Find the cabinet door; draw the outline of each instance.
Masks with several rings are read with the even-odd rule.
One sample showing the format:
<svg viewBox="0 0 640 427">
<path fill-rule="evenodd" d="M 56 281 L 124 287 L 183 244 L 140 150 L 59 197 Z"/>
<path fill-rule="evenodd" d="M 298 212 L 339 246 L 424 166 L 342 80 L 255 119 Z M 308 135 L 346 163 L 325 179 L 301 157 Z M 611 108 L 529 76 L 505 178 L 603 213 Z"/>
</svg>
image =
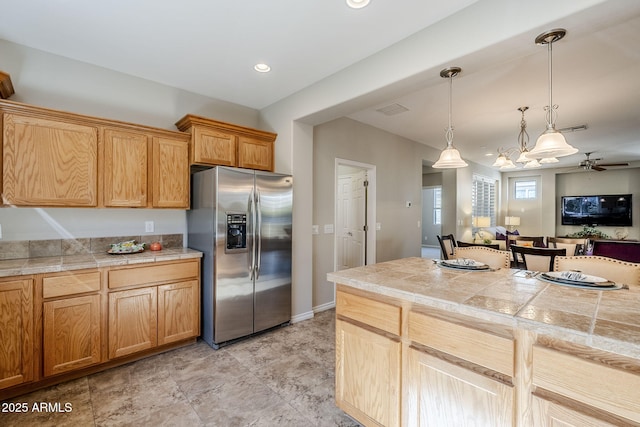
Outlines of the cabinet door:
<svg viewBox="0 0 640 427">
<path fill-rule="evenodd" d="M 557 426 L 568 427 L 613 427 L 627 424 L 632 425 L 629 421 L 626 421 L 608 414 L 606 415 L 602 412 L 590 410 L 590 412 L 600 415 L 599 419 L 586 414 L 554 402 L 541 398 L 537 396 L 533 396 L 533 406 L 532 410 L 534 427 L 553 427 Z M 604 419 L 609 417 L 609 421 Z"/>
<path fill-rule="evenodd" d="M 185 141 L 154 137 L 153 142 L 152 186 L 153 190 L 152 195 L 152 207 L 167 208 L 189 208 L 189 184 L 190 176 L 188 154 L 188 143 Z"/>
<path fill-rule="evenodd" d="M 239 137 L 238 144 L 238 167 L 252 169 L 271 171 L 274 169 L 273 162 L 274 153 L 273 152 L 273 141 L 263 141 L 256 139 L 245 137 Z"/>
<path fill-rule="evenodd" d="M 104 134 L 104 197 L 104 205 L 111 207 L 146 207 L 148 202 L 148 180 L 149 148 L 147 135 L 141 133 L 127 132 L 115 129 L 105 129 Z"/>
<path fill-rule="evenodd" d="M 199 288 L 197 280 L 158 286 L 158 345 L 174 342 L 198 336 L 200 319 L 199 312 Z"/>
<path fill-rule="evenodd" d="M 73 370 L 101 362 L 100 351 L 101 338 L 100 329 L 100 295 L 92 295 L 44 302 L 44 325 L 43 329 L 44 335 L 44 375 L 49 376 Z"/>
<path fill-rule="evenodd" d="M 398 341 L 339 319 L 336 319 L 336 403 L 340 408 L 360 422 L 366 425 L 398 426 L 400 422 L 400 375 L 401 343 Z"/>
<path fill-rule="evenodd" d="M 115 358 L 151 348 L 157 346 L 157 295 L 156 286 L 138 289 L 109 293 L 109 358 Z"/>
<path fill-rule="evenodd" d="M 236 154 L 237 148 L 237 137 L 231 134 L 196 126 L 193 130 L 192 148 L 192 163 L 207 165 L 237 166 Z"/>
<path fill-rule="evenodd" d="M 34 343 L 33 304 L 33 288 L 32 279 L 0 282 L 0 389 L 9 387 L 33 380 L 33 347 Z"/>
<path fill-rule="evenodd" d="M 3 195 L 6 204 L 22 206 L 72 206 L 93 207 L 97 206 L 97 187 L 98 131 L 96 127 L 87 126 L 6 113 L 3 119 Z"/>
<path fill-rule="evenodd" d="M 413 348 L 408 348 L 408 365 L 405 370 L 405 378 L 407 394 L 406 424 L 418 426 L 437 426 L 454 425 L 495 427 L 500 426 L 511 426 L 513 422 L 513 405 L 514 387 L 419 351 Z"/>
</svg>

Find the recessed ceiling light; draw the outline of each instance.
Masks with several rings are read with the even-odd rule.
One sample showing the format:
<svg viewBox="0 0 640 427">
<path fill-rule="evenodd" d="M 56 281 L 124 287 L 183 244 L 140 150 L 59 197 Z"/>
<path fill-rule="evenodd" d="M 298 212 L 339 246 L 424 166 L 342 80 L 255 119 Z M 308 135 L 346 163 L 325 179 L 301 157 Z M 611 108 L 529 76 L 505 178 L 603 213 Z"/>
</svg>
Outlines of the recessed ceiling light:
<svg viewBox="0 0 640 427">
<path fill-rule="evenodd" d="M 371 0 L 346 0 L 347 5 L 352 8 L 357 9 L 363 8 L 369 4 Z"/>
<path fill-rule="evenodd" d="M 259 63 L 254 66 L 254 69 L 258 72 L 262 73 L 266 73 L 270 71 L 271 69 L 269 65 L 263 63 Z"/>
</svg>

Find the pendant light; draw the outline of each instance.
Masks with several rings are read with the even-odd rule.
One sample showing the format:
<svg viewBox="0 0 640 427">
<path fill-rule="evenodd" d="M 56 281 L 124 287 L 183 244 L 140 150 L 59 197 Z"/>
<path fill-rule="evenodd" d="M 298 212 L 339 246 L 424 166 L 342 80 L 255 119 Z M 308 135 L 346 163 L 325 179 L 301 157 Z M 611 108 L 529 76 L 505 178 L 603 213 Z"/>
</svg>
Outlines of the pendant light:
<svg viewBox="0 0 640 427">
<path fill-rule="evenodd" d="M 449 79 L 449 102 L 448 127 L 446 130 L 445 136 L 447 143 L 446 148 L 442 151 L 438 160 L 432 167 L 435 168 L 459 168 L 469 166 L 460 156 L 460 152 L 453 146 L 453 128 L 451 123 L 452 99 L 452 79 L 461 72 L 461 68 L 457 67 L 449 67 L 440 72 L 441 77 Z"/>
<path fill-rule="evenodd" d="M 534 148 L 526 155 L 527 158 L 532 159 L 559 157 L 575 154 L 578 150 L 567 143 L 562 133 L 555 129 L 555 122 L 556 110 L 558 106 L 553 104 L 552 99 L 552 47 L 553 43 L 563 38 L 567 31 L 563 29 L 555 29 L 538 35 L 535 40 L 536 44 L 548 46 L 548 67 L 549 89 L 549 103 L 545 108 L 546 114 L 547 128 L 539 137 Z"/>
</svg>

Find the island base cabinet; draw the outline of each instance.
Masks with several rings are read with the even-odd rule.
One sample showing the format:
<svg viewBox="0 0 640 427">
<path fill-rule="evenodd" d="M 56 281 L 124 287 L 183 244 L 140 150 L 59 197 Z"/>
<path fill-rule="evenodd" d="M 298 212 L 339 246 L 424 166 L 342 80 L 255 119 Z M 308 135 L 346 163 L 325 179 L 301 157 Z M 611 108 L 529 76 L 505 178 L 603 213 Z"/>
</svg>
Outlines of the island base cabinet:
<svg viewBox="0 0 640 427">
<path fill-rule="evenodd" d="M 505 384 L 443 360 L 417 349 L 410 347 L 408 351 L 408 362 L 405 368 L 405 388 L 407 392 L 406 420 L 405 424 L 411 426 L 477 426 L 496 427 L 513 425 L 513 402 L 514 390 L 513 386 Z"/>
<path fill-rule="evenodd" d="M 143 288 L 109 293 L 109 358 L 115 358 L 153 348 L 157 343 L 157 287 Z"/>
<path fill-rule="evenodd" d="M 0 281 L 0 390 L 5 388 L 31 381 L 34 373 L 33 366 L 34 327 L 33 318 L 33 281 L 29 279 L 22 280 Z"/>
<path fill-rule="evenodd" d="M 43 334 L 44 338 L 44 375 L 48 376 L 74 370 L 102 362 L 101 361 L 100 294 L 44 302 L 43 308 L 44 318 Z"/>
<path fill-rule="evenodd" d="M 537 396 L 533 396 L 533 422 L 534 427 L 554 427 L 558 426 L 565 427 L 619 427 L 625 424 L 619 420 L 612 419 L 610 423 L 606 421 L 569 408 L 568 407 Z"/>
<path fill-rule="evenodd" d="M 336 402 L 338 406 L 365 426 L 398 426 L 400 415 L 400 381 L 401 345 L 399 341 L 337 318 L 336 323 Z"/>
</svg>

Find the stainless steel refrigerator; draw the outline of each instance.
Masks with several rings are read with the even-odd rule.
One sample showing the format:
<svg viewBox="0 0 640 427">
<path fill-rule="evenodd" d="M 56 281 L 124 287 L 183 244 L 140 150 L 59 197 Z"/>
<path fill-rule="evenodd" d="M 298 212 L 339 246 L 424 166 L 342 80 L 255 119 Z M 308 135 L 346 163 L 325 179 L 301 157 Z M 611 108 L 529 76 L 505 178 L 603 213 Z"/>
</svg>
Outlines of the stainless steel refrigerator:
<svg viewBox="0 0 640 427">
<path fill-rule="evenodd" d="M 203 252 L 201 305 L 202 319 L 201 337 L 212 347 L 217 348 L 223 343 L 290 322 L 291 313 L 291 253 L 292 231 L 292 176 L 273 173 L 225 167 L 215 167 L 194 173 L 192 177 L 192 208 L 187 212 L 188 232 L 188 246 Z"/>
</svg>

